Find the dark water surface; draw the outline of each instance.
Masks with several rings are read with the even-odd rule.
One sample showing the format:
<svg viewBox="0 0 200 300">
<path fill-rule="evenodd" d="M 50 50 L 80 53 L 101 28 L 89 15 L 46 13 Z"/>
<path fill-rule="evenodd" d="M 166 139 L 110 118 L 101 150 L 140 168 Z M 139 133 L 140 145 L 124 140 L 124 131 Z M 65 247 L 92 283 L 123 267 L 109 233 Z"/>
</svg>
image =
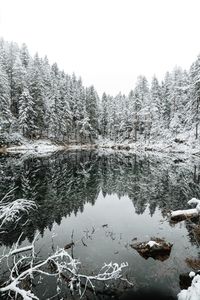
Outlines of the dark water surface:
<svg viewBox="0 0 200 300">
<path fill-rule="evenodd" d="M 168 210 L 182 209 L 187 207 L 187 201 L 193 197 L 200 198 L 200 161 L 173 157 L 140 156 L 126 152 L 103 153 L 83 151 L 61 152 L 45 157 L 40 157 L 16 155 L 8 155 L 0 156 L 0 199 L 11 189 L 16 188 L 10 196 L 10 201 L 17 198 L 24 198 L 34 200 L 39 207 L 37 211 L 31 211 L 28 222 L 23 221 L 15 227 L 6 228 L 7 232 L 0 234 L 1 250 L 12 246 L 23 231 L 22 245 L 27 245 L 32 241 L 36 233 L 40 232 L 37 248 L 43 258 L 52 252 L 52 247 L 62 247 L 71 242 L 72 233 L 75 244 L 73 248 L 73 255 L 82 261 L 82 272 L 90 273 L 97 272 L 105 262 L 128 262 L 129 265 L 124 276 L 134 283 L 133 290 L 137 293 L 141 290 L 161 289 L 174 296 L 180 291 L 179 280 L 179 274 L 192 270 L 185 260 L 189 258 L 199 259 L 199 247 L 200 237 L 194 236 L 191 225 L 191 221 L 170 224 L 167 215 Z M 163 238 L 174 244 L 169 258 L 163 261 L 143 258 L 129 245 L 135 241 L 147 241 L 153 237 Z M 56 293 L 54 279 L 44 279 L 40 286 L 34 287 L 39 299 L 47 299 Z M 124 293 L 123 287 L 117 285 L 122 294 L 120 299 L 134 299 L 132 292 Z M 90 293 L 87 299 L 93 299 L 97 298 Z M 104 295 L 99 297 L 104 299 Z"/>
</svg>

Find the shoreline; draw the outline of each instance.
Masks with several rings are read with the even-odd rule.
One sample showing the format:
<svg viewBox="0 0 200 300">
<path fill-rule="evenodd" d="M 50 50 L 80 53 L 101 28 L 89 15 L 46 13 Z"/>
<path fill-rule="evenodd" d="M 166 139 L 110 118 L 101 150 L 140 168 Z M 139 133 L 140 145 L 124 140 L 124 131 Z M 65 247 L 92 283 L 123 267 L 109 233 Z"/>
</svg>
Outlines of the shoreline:
<svg viewBox="0 0 200 300">
<path fill-rule="evenodd" d="M 36 153 L 40 154 L 51 153 L 59 151 L 82 149 L 93 149 L 98 148 L 96 144 L 76 145 L 66 145 L 58 144 L 54 143 L 49 140 L 35 140 L 37 141 L 26 142 L 21 145 L 14 145 L 0 148 L 0 153 L 10 153 L 17 154 L 21 153 L 23 154 L 28 153 L 32 153 L 36 154 Z"/>
<path fill-rule="evenodd" d="M 26 142 L 21 145 L 15 145 L 7 147 L 0 148 L 0 153 L 10 153 L 17 154 L 21 153 L 23 154 L 27 153 L 42 154 L 52 153 L 57 151 L 78 150 L 92 150 L 90 149 L 97 150 L 119 151 L 136 152 L 145 152 L 169 154 L 181 154 L 179 155 L 185 154 L 200 157 L 200 149 L 199 145 L 194 143 L 188 144 L 178 144 L 174 142 L 169 144 L 163 143 L 125 143 L 103 142 L 101 141 L 97 143 L 93 144 L 68 145 L 64 145 L 54 143 L 49 140 L 35 140 L 37 141 Z"/>
</svg>

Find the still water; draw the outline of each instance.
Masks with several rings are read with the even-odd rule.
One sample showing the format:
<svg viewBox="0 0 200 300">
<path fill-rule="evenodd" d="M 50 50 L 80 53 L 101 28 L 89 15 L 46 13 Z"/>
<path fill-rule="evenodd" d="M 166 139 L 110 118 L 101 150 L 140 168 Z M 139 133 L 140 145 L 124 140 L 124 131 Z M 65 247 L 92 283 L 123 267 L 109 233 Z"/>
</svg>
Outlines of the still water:
<svg viewBox="0 0 200 300">
<path fill-rule="evenodd" d="M 89 274 L 96 273 L 105 262 L 129 262 L 124 276 L 133 283 L 133 290 L 156 287 L 164 290 L 175 297 L 180 290 L 179 281 L 179 274 L 190 271 L 192 267 L 188 265 L 188 259 L 199 259 L 200 252 L 199 247 L 200 238 L 193 233 L 190 221 L 184 221 L 177 224 L 171 224 L 168 219 L 167 211 L 186 208 L 188 200 L 193 197 L 200 198 L 200 161 L 196 159 L 191 159 L 172 157 L 157 157 L 153 155 L 137 155 L 126 152 L 122 153 L 118 152 L 108 153 L 93 151 L 73 151 L 71 152 L 60 152 L 44 157 L 17 155 L 0 155 L 0 200 L 10 190 L 15 188 L 10 197 L 10 201 L 19 198 L 33 199 L 38 205 L 38 209 L 30 212 L 28 221 L 24 218 L 17 226 L 8 228 L 0 235 L 1 253 L 6 247 L 7 251 L 15 242 L 23 231 L 20 247 L 31 243 L 35 235 L 39 232 L 39 236 L 36 247 L 40 257 L 46 258 L 57 247 L 63 247 L 73 239 L 74 247 L 68 250 L 82 262 L 82 272 Z M 130 246 L 133 242 L 148 241 L 153 237 L 163 238 L 174 245 L 169 258 L 163 261 L 143 258 Z M 45 278 L 41 284 L 33 288 L 39 299 L 48 299 L 56 294 L 56 282 L 52 279 Z M 71 299 L 65 288 L 63 292 L 63 299 Z M 86 292 L 87 299 L 95 299 L 99 297 Z M 124 287 L 117 283 L 117 288 L 123 295 Z M 99 298 L 106 299 L 112 297 L 101 294 Z"/>
</svg>

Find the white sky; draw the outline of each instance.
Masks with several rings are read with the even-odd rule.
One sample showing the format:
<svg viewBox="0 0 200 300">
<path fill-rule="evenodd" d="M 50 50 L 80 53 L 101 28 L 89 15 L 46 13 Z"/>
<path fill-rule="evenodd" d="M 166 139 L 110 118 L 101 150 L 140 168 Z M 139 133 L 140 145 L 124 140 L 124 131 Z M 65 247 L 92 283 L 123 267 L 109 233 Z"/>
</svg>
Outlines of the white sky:
<svg viewBox="0 0 200 300">
<path fill-rule="evenodd" d="M 200 0 L 0 0 L 0 36 L 10 41 L 12 40 L 20 44 L 25 41 L 32 55 L 38 50 L 40 56 L 47 55 L 51 63 L 56 61 L 60 68 L 71 74 L 73 72 L 81 76 L 85 85 L 94 85 L 100 94 L 104 91 L 116 95 L 120 90 L 124 93 L 128 93 L 134 86 L 138 75 L 143 74 L 150 80 L 154 73 L 161 79 L 167 70 L 171 71 L 176 64 L 188 69 L 200 51 Z"/>
</svg>

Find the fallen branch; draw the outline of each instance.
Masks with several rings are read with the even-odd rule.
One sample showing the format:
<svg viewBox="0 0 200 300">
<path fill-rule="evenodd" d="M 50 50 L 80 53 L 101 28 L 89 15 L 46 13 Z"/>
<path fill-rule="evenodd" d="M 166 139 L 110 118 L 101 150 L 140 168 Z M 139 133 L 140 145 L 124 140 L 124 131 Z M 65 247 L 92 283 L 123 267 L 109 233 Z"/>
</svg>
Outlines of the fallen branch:
<svg viewBox="0 0 200 300">
<path fill-rule="evenodd" d="M 173 211 L 171 212 L 170 219 L 171 221 L 178 222 L 188 219 L 195 217 L 197 217 L 199 213 L 197 212 L 196 208 L 192 209 L 182 210 Z"/>
<path fill-rule="evenodd" d="M 0 289 L 0 292 L 9 296 L 12 291 L 16 298 L 18 294 L 25 300 L 39 299 L 31 290 L 26 290 L 22 288 L 22 284 L 25 279 L 29 279 L 33 280 L 36 274 L 49 276 L 53 276 L 57 278 L 57 292 L 60 292 L 59 282 L 66 277 L 67 273 L 67 283 L 64 279 L 73 295 L 77 291 L 81 299 L 83 296 L 88 286 L 95 292 L 95 288 L 94 281 L 99 281 L 103 282 L 111 280 L 115 280 L 121 278 L 123 269 L 129 265 L 126 263 L 119 264 L 115 263 L 104 264 L 97 275 L 86 275 L 80 273 L 80 266 L 81 264 L 79 260 L 75 259 L 64 249 L 57 249 L 55 253 L 51 255 L 46 259 L 38 262 L 35 252 L 35 238 L 32 245 L 26 247 L 18 248 L 19 239 L 13 250 L 11 250 L 8 254 L 3 256 L 0 260 L 1 261 L 5 258 L 12 261 L 12 267 L 9 267 L 10 273 L 9 278 Z M 32 250 L 30 255 L 22 255 L 22 252 L 28 251 Z M 24 264 L 26 267 L 24 270 Z"/>
<path fill-rule="evenodd" d="M 189 205 L 194 204 L 196 204 L 196 208 L 192 209 L 180 210 L 175 211 L 171 211 L 170 216 L 170 221 L 177 222 L 184 221 L 182 220 L 190 219 L 196 217 L 198 217 L 200 212 L 200 200 L 195 198 L 190 199 L 188 202 Z"/>
</svg>

